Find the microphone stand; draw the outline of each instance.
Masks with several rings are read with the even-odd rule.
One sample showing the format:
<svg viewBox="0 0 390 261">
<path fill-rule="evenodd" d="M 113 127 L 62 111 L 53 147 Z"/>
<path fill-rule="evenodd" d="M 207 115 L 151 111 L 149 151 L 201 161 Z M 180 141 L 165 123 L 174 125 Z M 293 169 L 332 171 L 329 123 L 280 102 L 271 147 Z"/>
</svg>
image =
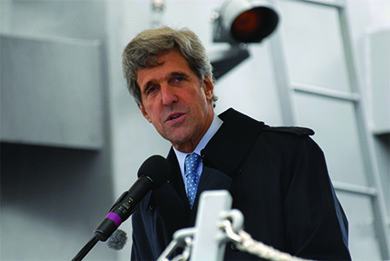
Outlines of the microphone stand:
<svg viewBox="0 0 390 261">
<path fill-rule="evenodd" d="M 88 253 L 97 243 L 99 241 L 94 235 L 90 240 L 79 252 L 72 260 L 73 261 L 79 261 L 83 259 Z"/>
</svg>

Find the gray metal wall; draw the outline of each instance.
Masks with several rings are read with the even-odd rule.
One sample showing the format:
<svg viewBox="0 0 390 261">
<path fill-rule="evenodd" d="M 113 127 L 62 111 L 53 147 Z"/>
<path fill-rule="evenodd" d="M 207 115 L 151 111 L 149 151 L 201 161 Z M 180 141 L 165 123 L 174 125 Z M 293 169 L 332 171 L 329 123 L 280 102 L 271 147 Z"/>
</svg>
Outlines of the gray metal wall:
<svg viewBox="0 0 390 261">
<path fill-rule="evenodd" d="M 114 200 L 110 146 L 110 133 L 108 121 L 108 94 L 106 59 L 105 55 L 106 35 L 105 2 L 90 1 L 0 1 L 1 30 L 0 46 L 1 54 L 1 206 L 0 233 L 1 239 L 0 260 L 71 260 L 91 237 L 93 231 L 106 214 Z M 115 260 L 116 253 L 103 244 L 98 244 L 89 256 L 89 260 Z"/>
</svg>

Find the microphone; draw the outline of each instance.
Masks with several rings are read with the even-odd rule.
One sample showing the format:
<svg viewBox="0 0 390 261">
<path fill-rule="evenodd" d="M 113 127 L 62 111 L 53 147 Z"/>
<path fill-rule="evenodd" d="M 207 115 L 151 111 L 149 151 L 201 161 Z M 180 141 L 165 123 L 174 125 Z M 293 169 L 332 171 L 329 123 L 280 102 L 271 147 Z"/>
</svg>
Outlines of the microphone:
<svg viewBox="0 0 390 261">
<path fill-rule="evenodd" d="M 141 166 L 138 172 L 138 179 L 128 191 L 124 192 L 121 196 L 115 203 L 108 214 L 99 226 L 98 226 L 94 232 L 95 237 L 99 240 L 105 242 L 120 225 L 122 223 L 129 218 L 130 215 L 135 211 L 142 200 L 151 189 L 156 189 L 163 185 L 167 181 L 170 176 L 171 170 L 169 163 L 163 156 L 155 155 L 148 158 Z"/>
</svg>

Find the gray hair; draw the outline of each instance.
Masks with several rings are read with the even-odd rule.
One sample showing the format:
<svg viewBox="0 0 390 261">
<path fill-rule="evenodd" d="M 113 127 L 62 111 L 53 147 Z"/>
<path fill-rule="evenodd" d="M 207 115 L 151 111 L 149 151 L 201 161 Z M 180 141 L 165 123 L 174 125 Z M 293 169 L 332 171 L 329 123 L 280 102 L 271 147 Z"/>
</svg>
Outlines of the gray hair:
<svg viewBox="0 0 390 261">
<path fill-rule="evenodd" d="M 157 61 L 157 56 L 174 49 L 178 50 L 188 63 L 190 68 L 200 80 L 202 82 L 207 75 L 213 81 L 212 67 L 204 47 L 196 34 L 188 29 L 182 29 L 176 30 L 166 26 L 159 28 L 146 30 L 137 35 L 125 48 L 123 52 L 122 59 L 123 72 L 127 82 L 127 88 L 138 104 L 142 105 L 142 101 L 140 88 L 137 83 L 137 70 L 143 68 L 150 68 L 160 65 Z M 214 94 L 212 100 L 214 105 L 217 98 Z"/>
</svg>

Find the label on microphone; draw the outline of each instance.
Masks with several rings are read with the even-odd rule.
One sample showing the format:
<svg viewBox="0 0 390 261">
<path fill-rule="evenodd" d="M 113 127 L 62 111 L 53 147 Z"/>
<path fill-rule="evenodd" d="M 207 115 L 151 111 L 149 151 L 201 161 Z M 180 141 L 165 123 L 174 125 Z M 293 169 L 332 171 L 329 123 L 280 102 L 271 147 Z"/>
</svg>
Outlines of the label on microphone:
<svg viewBox="0 0 390 261">
<path fill-rule="evenodd" d="M 112 222 L 113 220 L 115 224 L 118 228 L 119 226 L 122 222 L 122 218 L 117 214 L 113 212 L 111 212 L 105 217 L 112 220 Z"/>
</svg>

